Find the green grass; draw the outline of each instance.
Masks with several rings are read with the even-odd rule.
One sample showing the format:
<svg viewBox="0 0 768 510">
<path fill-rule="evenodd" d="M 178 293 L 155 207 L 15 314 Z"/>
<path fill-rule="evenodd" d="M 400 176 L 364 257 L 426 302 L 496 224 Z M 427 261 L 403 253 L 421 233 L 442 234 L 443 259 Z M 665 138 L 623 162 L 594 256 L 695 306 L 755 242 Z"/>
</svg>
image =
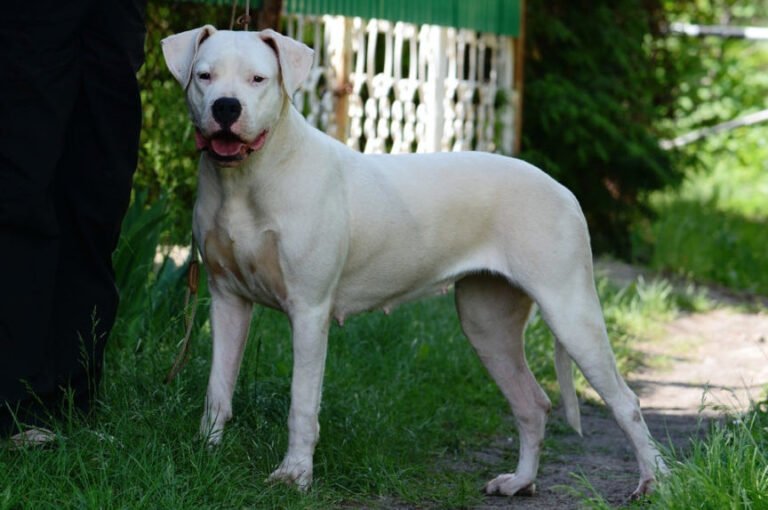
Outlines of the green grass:
<svg viewBox="0 0 768 510">
<path fill-rule="evenodd" d="M 438 297 L 401 307 L 389 317 L 377 312 L 354 318 L 344 328 L 332 327 L 320 421 L 322 437 L 315 458 L 315 485 L 305 496 L 288 487 L 265 485 L 264 480 L 277 465 L 286 448 L 291 359 L 288 323 L 281 314 L 268 310 L 257 310 L 234 401 L 235 416 L 220 447 L 210 452 L 196 436 L 210 364 L 210 330 L 207 320 L 207 298 L 202 297 L 189 365 L 171 385 L 162 384 L 183 332 L 181 313 L 184 273 L 167 263 L 155 268 L 151 262 L 158 233 L 163 227 L 162 205 L 140 215 L 146 208 L 139 195 L 128 218 L 116 263 L 124 292 L 119 319 L 108 348 L 101 404 L 88 420 L 77 417 L 56 426 L 61 438 L 53 450 L 0 451 L 0 508 L 308 508 L 357 507 L 391 500 L 442 508 L 468 506 L 481 500 L 479 489 L 494 473 L 485 468 L 460 469 L 470 453 L 501 434 L 510 435 L 508 407 L 460 331 L 451 296 Z M 600 281 L 608 326 L 623 368 L 639 363 L 627 346 L 656 319 L 667 317 L 679 306 L 663 284 L 638 284 L 619 291 Z M 534 318 L 527 333 L 529 363 L 544 387 L 557 402 L 551 335 L 540 319 Z M 506 462 L 513 469 L 517 449 L 511 447 Z"/>
<path fill-rule="evenodd" d="M 636 245 L 635 253 L 638 258 L 648 260 L 653 268 L 671 271 L 694 279 L 719 283 L 732 288 L 768 295 L 768 143 L 768 127 L 763 126 L 718 137 L 701 146 L 690 148 L 706 154 L 703 158 L 703 168 L 692 170 L 681 188 L 654 193 L 648 200 L 656 215 L 656 219 L 635 228 Z"/>
<path fill-rule="evenodd" d="M 724 421 L 712 423 L 707 440 L 694 440 L 688 445 L 686 453 L 667 449 L 662 452 L 671 471 L 657 486 L 654 493 L 646 499 L 628 506 L 650 510 L 768 510 L 768 400 L 754 404 L 749 412 L 743 415 L 726 417 Z M 593 510 L 609 510 L 613 507 L 594 489 L 584 476 L 577 478 L 582 490 L 582 503 L 585 508 Z"/>
<path fill-rule="evenodd" d="M 672 451 L 668 454 L 672 471 L 669 477 L 665 479 L 651 499 L 648 508 L 656 510 L 688 510 L 694 508 L 706 510 L 768 509 L 768 400 L 757 404 L 746 416 L 731 417 L 723 424 L 718 423 L 713 426 L 706 441 L 692 442 L 691 451 L 682 461 L 678 460 L 681 456 Z"/>
</svg>

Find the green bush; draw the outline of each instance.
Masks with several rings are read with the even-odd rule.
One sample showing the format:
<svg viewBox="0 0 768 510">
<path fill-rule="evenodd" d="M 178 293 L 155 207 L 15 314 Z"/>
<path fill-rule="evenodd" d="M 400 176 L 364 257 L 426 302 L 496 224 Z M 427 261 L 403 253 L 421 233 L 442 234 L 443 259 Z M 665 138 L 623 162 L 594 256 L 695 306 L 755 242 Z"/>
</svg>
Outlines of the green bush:
<svg viewBox="0 0 768 510">
<path fill-rule="evenodd" d="M 538 0 L 530 2 L 528 12 L 527 56 L 525 70 L 525 101 L 523 129 L 523 157 L 537 164 L 571 189 L 579 199 L 589 222 L 595 249 L 625 255 L 629 253 L 628 225 L 646 213 L 639 198 L 643 192 L 679 182 L 682 174 L 678 158 L 660 148 L 659 141 L 666 134 L 658 130 L 661 120 L 670 113 L 676 97 L 673 86 L 679 74 L 658 30 L 666 18 L 660 2 L 608 1 Z"/>
<path fill-rule="evenodd" d="M 684 147 L 681 151 L 690 160 L 682 186 L 649 193 L 647 202 L 654 213 L 651 220 L 638 222 L 633 228 L 633 257 L 655 268 L 762 294 L 768 293 L 768 260 L 765 256 L 765 233 L 768 229 L 768 124 L 763 123 L 705 137 Z M 763 72 L 768 58 L 768 46 L 760 41 L 716 38 L 694 38 L 678 36 L 668 38 L 666 44 L 671 55 L 682 55 L 675 62 L 678 79 L 674 110 L 664 123 L 679 134 L 727 121 L 768 107 L 768 74 Z M 677 21 L 713 24 L 725 21 L 734 26 L 764 25 L 768 15 L 768 4 L 716 0 L 695 6 L 667 1 L 670 16 Z"/>
</svg>

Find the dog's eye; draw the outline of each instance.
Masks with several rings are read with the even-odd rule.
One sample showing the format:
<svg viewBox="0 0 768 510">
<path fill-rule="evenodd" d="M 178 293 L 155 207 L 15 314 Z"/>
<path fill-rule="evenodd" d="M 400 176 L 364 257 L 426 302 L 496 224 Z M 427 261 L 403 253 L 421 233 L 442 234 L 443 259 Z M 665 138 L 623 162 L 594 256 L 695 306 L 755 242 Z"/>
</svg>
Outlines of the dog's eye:
<svg viewBox="0 0 768 510">
<path fill-rule="evenodd" d="M 255 83 L 260 83 L 264 81 L 265 79 L 265 78 L 261 76 L 255 75 L 252 80 L 254 84 Z"/>
<path fill-rule="evenodd" d="M 211 76 L 209 72 L 201 72 L 199 73 L 198 74 L 198 78 L 202 80 L 210 80 Z"/>
</svg>

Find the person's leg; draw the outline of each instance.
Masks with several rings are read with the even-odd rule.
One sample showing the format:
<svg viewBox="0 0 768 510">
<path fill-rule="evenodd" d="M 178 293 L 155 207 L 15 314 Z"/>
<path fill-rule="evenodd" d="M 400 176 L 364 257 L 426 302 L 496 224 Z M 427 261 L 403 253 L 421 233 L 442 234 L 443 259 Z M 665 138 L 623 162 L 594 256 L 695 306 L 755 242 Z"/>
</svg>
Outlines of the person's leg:
<svg viewBox="0 0 768 510">
<path fill-rule="evenodd" d="M 58 162 L 63 151 L 65 135 L 77 95 L 81 73 L 80 42 L 77 35 L 85 17 L 87 2 L 51 2 L 18 3 L 0 17 L 0 68 L 4 71 L 0 84 L 0 280 L 0 398 L 0 435 L 8 435 L 15 425 L 11 410 L 20 412 L 18 419 L 33 422 L 45 417 L 45 406 L 35 406 L 36 398 L 47 400 L 56 390 L 56 378 L 49 368 L 51 344 L 50 328 L 55 304 L 54 288 L 59 250 L 60 233 L 55 211 L 52 186 Z"/>
<path fill-rule="evenodd" d="M 111 2 L 99 2 L 90 15 L 83 32 L 83 79 L 64 154 L 56 181 L 56 208 L 62 234 L 56 283 L 54 316 L 56 360 L 55 372 L 61 375 L 60 384 L 73 390 L 76 407 L 83 412 L 89 409 L 100 377 L 106 339 L 114 323 L 118 302 L 111 257 L 117 243 L 122 219 L 128 206 L 132 177 L 137 163 L 141 113 L 141 107 L 136 72 L 144 59 L 144 2 L 140 0 L 118 0 Z"/>
<path fill-rule="evenodd" d="M 144 0 L 118 0 L 109 2 L 52 2 L 50 6 L 36 3 L 26 12 L 17 11 L 0 22 L 0 65 L 13 77 L 0 83 L 0 269 L 4 282 L 0 305 L 0 436 L 13 433 L 15 420 L 36 426 L 59 414 L 65 392 L 73 389 L 76 406 L 86 411 L 100 372 L 105 338 L 113 324 L 117 303 L 111 259 L 130 192 L 131 178 L 136 165 L 141 112 L 135 73 L 143 60 Z"/>
</svg>

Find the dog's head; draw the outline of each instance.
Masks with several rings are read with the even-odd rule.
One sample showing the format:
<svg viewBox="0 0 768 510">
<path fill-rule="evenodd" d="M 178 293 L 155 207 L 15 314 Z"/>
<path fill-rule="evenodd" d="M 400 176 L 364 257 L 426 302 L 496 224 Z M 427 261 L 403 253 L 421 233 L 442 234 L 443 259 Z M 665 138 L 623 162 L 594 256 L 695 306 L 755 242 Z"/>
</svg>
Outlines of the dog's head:
<svg viewBox="0 0 768 510">
<path fill-rule="evenodd" d="M 252 153 L 261 149 L 267 142 L 272 128 L 280 117 L 284 105 L 307 77 L 311 68 L 314 51 L 303 44 L 271 30 L 256 32 L 217 31 L 213 26 L 206 26 L 164 38 L 162 48 L 168 68 L 185 90 L 192 119 L 196 129 L 196 142 L 198 149 L 207 151 L 212 159 L 222 166 L 237 166 Z"/>
</svg>

